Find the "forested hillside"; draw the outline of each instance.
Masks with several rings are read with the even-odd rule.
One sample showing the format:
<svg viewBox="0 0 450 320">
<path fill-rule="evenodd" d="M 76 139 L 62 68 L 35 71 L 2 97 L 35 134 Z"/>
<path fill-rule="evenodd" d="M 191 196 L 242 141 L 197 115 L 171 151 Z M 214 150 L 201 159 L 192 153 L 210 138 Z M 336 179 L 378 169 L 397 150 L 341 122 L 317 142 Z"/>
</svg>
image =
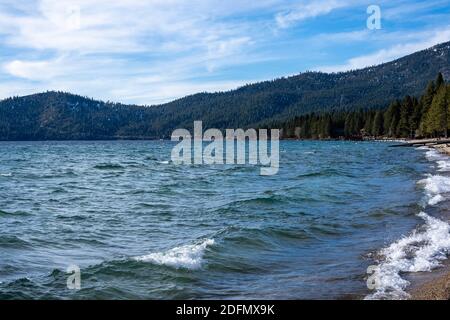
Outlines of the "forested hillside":
<svg viewBox="0 0 450 320">
<path fill-rule="evenodd" d="M 384 109 L 391 101 L 407 95 L 418 98 L 428 83 L 441 71 L 445 79 L 450 79 L 450 41 L 388 63 L 359 70 L 331 74 L 316 72 L 307 72 L 294 76 L 248 85 L 228 92 L 210 93 L 200 93 L 158 106 L 134 106 L 103 102 L 63 92 L 48 92 L 22 97 L 9 98 L 0 102 L 0 140 L 91 139 L 141 139 L 168 138 L 173 130 L 177 128 L 191 129 L 194 120 L 202 120 L 205 128 L 211 127 L 218 128 L 258 127 L 267 124 L 280 124 L 300 116 L 315 113 L 331 112 L 344 115 L 348 111 L 363 110 L 359 112 Z"/>
<path fill-rule="evenodd" d="M 423 94 L 418 98 L 407 95 L 401 100 L 394 100 L 386 109 L 374 110 L 343 111 L 314 113 L 294 118 L 282 124 L 272 124 L 271 127 L 282 128 L 284 138 L 311 139 L 325 139 L 334 138 L 361 139 L 365 137 L 380 138 L 400 138 L 447 137 L 450 126 L 450 85 L 445 83 L 443 76 L 440 72 L 435 81 L 431 81 Z"/>
</svg>

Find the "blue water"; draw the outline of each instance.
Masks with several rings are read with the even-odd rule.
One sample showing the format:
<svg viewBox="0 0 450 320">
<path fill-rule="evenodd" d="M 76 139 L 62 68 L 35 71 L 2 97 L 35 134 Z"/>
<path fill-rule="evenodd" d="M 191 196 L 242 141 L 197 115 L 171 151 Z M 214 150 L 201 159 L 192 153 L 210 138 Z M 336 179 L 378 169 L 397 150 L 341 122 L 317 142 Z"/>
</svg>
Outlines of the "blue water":
<svg viewBox="0 0 450 320">
<path fill-rule="evenodd" d="M 259 166 L 250 165 L 178 166 L 170 163 L 170 152 L 175 143 L 167 141 L 98 141 L 94 142 L 0 142 L 0 299 L 32 298 L 81 299 L 151 299 L 155 298 L 176 299 L 240 298 L 247 299 L 361 298 L 371 293 L 366 284 L 366 268 L 375 262 L 376 252 L 413 230 L 422 221 L 417 215 L 425 192 L 417 182 L 430 170 L 430 164 L 423 152 L 409 148 L 388 148 L 388 143 L 366 142 L 316 142 L 282 141 L 280 145 L 280 171 L 275 176 L 259 176 Z M 68 290 L 66 268 L 73 263 L 81 268 L 81 290 Z"/>
</svg>

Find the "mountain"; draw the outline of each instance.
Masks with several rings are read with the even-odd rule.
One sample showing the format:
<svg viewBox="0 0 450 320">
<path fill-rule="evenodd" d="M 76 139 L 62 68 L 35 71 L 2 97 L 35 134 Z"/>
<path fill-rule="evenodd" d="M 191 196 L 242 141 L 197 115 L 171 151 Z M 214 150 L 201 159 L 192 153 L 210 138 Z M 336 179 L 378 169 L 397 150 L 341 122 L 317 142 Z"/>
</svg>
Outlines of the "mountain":
<svg viewBox="0 0 450 320">
<path fill-rule="evenodd" d="M 98 101 L 72 94 L 52 91 L 21 97 L 10 98 L 0 101 L 0 140 L 97 139 L 148 139 L 169 137 L 172 131 L 177 128 L 191 129 L 195 120 L 203 120 L 204 127 L 224 128 L 255 127 L 287 120 L 302 115 L 314 112 L 383 109 L 393 100 L 407 95 L 419 96 L 429 82 L 441 71 L 445 79 L 450 79 L 450 41 L 387 63 L 363 69 L 337 73 L 307 72 L 294 76 L 247 85 L 232 91 L 212 93 L 201 93 L 185 97 L 165 104 L 148 107 Z"/>
</svg>

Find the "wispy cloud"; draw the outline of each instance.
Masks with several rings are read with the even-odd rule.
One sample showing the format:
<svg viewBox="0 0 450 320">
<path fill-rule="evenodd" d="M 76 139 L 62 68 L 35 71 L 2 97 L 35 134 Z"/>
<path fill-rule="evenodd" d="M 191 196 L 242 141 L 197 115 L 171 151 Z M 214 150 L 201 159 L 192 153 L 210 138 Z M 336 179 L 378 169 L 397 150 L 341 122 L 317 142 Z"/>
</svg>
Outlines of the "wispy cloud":
<svg viewBox="0 0 450 320">
<path fill-rule="evenodd" d="M 353 57 L 346 61 L 346 63 L 339 65 L 324 66 L 316 68 L 316 70 L 327 72 L 335 72 L 359 69 L 391 61 L 401 57 L 433 46 L 443 42 L 450 41 L 450 26 L 444 29 L 433 30 L 426 32 L 421 32 L 417 34 L 399 34 L 397 35 L 407 39 L 415 38 L 414 41 L 400 44 L 396 44 L 388 48 L 382 49 L 370 54 Z"/>
<path fill-rule="evenodd" d="M 248 2 L 237 0 L 152 0 L 148 1 L 136 0 L 0 0 L 0 98 L 48 90 L 63 90 L 104 99 L 143 104 L 159 103 L 197 92 L 227 90 L 247 83 L 302 71 L 321 64 L 322 70 L 335 71 L 361 67 L 391 59 L 448 39 L 448 27 L 422 33 L 408 25 L 408 16 L 401 15 L 401 7 L 386 0 L 380 0 L 383 18 L 395 20 L 397 27 L 389 28 L 389 23 L 383 23 L 383 30 L 374 34 L 365 29 L 365 4 L 355 0 L 263 0 Z M 422 11 L 428 14 L 446 14 L 448 10 L 436 13 L 419 1 L 413 0 L 407 11 L 419 17 Z M 438 5 L 445 8 L 444 0 L 431 0 Z M 340 15 L 337 23 L 329 27 L 336 15 Z M 367 54 L 369 44 L 373 53 Z M 331 66 L 329 59 L 335 57 Z M 352 49 L 346 48 L 351 43 Z"/>
<path fill-rule="evenodd" d="M 37 87 L 48 87 L 57 83 L 70 83 L 74 85 L 71 90 L 86 94 L 98 92 L 100 88 L 112 98 L 128 101 L 135 97 L 146 98 L 133 100 L 142 103 L 150 101 L 160 102 L 186 94 L 188 89 L 229 89 L 231 83 L 237 85 L 246 80 L 207 81 L 211 84 L 201 83 L 201 78 L 226 65 L 237 65 L 254 59 L 245 54 L 254 43 L 253 37 L 258 34 L 256 24 L 251 24 L 244 20 L 240 21 L 227 20 L 231 15 L 259 9 L 263 10 L 273 2 L 264 1 L 251 5 L 212 0 L 204 1 L 155 0 L 148 2 L 133 0 L 113 2 L 102 0 L 97 1 L 41 0 L 27 6 L 20 6 L 10 1 L 0 15 L 0 33 L 4 40 L 2 45 L 18 52 L 33 52 L 29 55 L 21 54 L 22 58 L 3 62 L 2 71 L 10 76 L 28 81 L 41 82 Z M 145 72 L 154 77 L 156 72 L 163 75 L 159 83 L 151 82 L 147 89 L 136 85 L 135 79 Z M 90 79 L 90 87 L 86 86 L 86 79 Z M 97 78 L 99 83 L 92 83 L 93 78 Z M 137 87 L 144 91 L 137 94 Z M 107 81 L 109 85 L 105 86 L 101 81 Z M 114 79 L 119 80 L 116 88 Z"/>
<path fill-rule="evenodd" d="M 319 1 L 307 2 L 301 3 L 297 5 L 292 9 L 286 12 L 278 13 L 275 18 L 277 24 L 279 28 L 286 28 L 294 24 L 309 18 L 313 18 L 319 16 L 328 14 L 332 11 L 336 9 L 344 7 L 348 5 L 345 1 L 329 0 L 317 0 Z"/>
</svg>

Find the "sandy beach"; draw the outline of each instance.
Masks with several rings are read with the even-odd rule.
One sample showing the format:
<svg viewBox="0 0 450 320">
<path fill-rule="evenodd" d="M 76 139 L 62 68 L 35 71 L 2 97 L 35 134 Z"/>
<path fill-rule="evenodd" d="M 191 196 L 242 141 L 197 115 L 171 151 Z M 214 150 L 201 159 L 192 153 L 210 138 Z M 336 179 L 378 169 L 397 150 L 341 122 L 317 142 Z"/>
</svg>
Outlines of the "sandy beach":
<svg viewBox="0 0 450 320">
<path fill-rule="evenodd" d="M 412 300 L 450 300 L 450 270 L 447 266 L 447 272 L 443 275 L 429 281 L 416 288 L 411 290 L 410 294 Z"/>
</svg>

